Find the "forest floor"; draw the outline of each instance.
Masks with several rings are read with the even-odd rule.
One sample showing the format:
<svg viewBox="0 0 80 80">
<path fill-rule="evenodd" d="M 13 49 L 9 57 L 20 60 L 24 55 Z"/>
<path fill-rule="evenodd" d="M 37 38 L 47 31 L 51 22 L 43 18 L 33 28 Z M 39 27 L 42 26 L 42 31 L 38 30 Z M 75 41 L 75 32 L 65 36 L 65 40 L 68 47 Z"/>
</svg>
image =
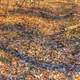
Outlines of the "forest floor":
<svg viewBox="0 0 80 80">
<path fill-rule="evenodd" d="M 0 0 L 0 80 L 80 80 L 80 0 Z"/>
</svg>

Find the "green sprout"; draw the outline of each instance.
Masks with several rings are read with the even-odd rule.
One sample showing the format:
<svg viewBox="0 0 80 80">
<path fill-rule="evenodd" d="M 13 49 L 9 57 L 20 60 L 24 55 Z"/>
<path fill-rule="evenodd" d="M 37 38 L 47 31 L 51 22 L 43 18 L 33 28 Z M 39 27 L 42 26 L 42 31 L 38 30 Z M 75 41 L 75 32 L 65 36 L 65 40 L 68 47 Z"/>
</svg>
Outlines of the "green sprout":
<svg viewBox="0 0 80 80">
<path fill-rule="evenodd" d="M 29 71 L 33 69 L 35 67 L 31 64 L 28 64 L 27 66 L 29 70 Z"/>
<path fill-rule="evenodd" d="M 5 62 L 3 63 L 10 64 L 11 63 L 11 59 L 6 58 L 8 57 L 0 56 L 0 61 Z"/>
</svg>

